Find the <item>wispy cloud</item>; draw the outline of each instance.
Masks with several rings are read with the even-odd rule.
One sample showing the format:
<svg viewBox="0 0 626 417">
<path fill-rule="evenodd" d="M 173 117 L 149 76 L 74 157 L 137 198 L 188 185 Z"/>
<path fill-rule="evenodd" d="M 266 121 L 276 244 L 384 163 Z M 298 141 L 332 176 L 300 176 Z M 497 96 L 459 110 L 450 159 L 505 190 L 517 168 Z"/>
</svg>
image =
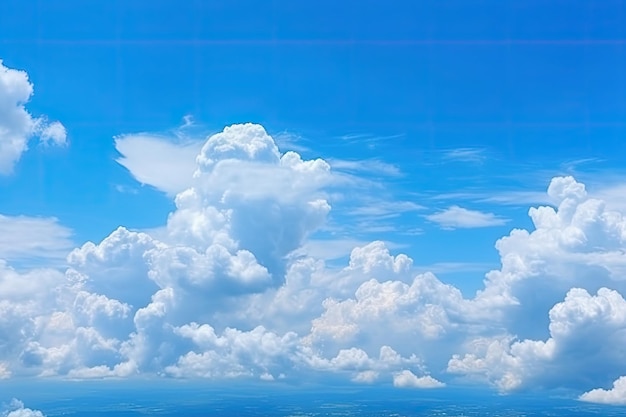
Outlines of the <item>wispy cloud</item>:
<svg viewBox="0 0 626 417">
<path fill-rule="evenodd" d="M 561 164 L 561 170 L 567 173 L 575 173 L 579 167 L 583 166 L 587 166 L 604 162 L 602 158 L 591 157 L 589 158 L 582 158 L 566 161 Z"/>
<path fill-rule="evenodd" d="M 394 177 L 401 176 L 402 172 L 398 166 L 375 159 L 354 160 L 336 159 L 330 159 L 328 161 L 332 168 L 340 170 L 355 172 L 366 172 L 385 175 Z"/>
<path fill-rule="evenodd" d="M 395 217 L 403 213 L 414 211 L 424 210 L 426 207 L 410 201 L 380 201 L 372 200 L 363 205 L 351 210 L 351 215 L 362 216 L 370 216 L 379 218 L 384 217 Z"/>
<path fill-rule="evenodd" d="M 467 209 L 457 206 L 452 206 L 448 208 L 433 214 L 425 216 L 427 220 L 437 223 L 441 228 L 449 230 L 463 228 L 479 228 L 505 225 L 509 220 L 490 213 Z"/>
<path fill-rule="evenodd" d="M 439 262 L 427 265 L 416 265 L 416 270 L 424 272 L 431 272 L 437 274 L 460 273 L 472 273 L 489 271 L 497 266 L 490 263 L 482 262 Z"/>
<path fill-rule="evenodd" d="M 461 162 L 480 164 L 484 162 L 487 158 L 486 149 L 482 148 L 477 148 L 465 147 L 463 148 L 459 148 L 446 150 L 443 154 L 443 158 L 447 160 Z"/>
<path fill-rule="evenodd" d="M 489 193 L 483 191 L 467 192 L 445 193 L 438 194 L 430 197 L 433 200 L 441 201 L 456 200 L 463 200 L 478 203 L 491 203 L 509 206 L 525 206 L 539 204 L 549 204 L 551 201 L 545 191 L 515 190 L 509 191 L 494 191 Z"/>
<path fill-rule="evenodd" d="M 6 216 L 0 215 L 0 259 L 4 259 L 28 266 L 35 265 L 44 260 L 47 264 L 62 264 L 70 250 L 75 246 L 72 240 L 72 230 L 60 224 L 56 218 L 51 218 L 20 216 Z"/>
<path fill-rule="evenodd" d="M 358 144 L 362 146 L 366 146 L 367 148 L 372 149 L 376 148 L 381 143 L 404 137 L 404 134 L 382 135 L 377 135 L 366 133 L 352 133 L 350 134 L 346 134 L 338 137 L 343 143 L 350 144 Z"/>
<path fill-rule="evenodd" d="M 122 156 L 116 160 L 119 164 L 123 166 L 142 184 L 148 184 L 170 195 L 174 195 L 188 187 L 191 182 L 193 174 L 196 168 L 195 160 L 204 142 L 200 140 L 187 140 L 182 143 L 174 140 L 170 137 L 147 133 L 120 135 L 115 140 L 115 147 Z"/>
<path fill-rule="evenodd" d="M 272 135 L 275 141 L 281 152 L 291 151 L 295 151 L 301 153 L 311 152 L 311 148 L 304 144 L 308 142 L 306 138 L 301 135 L 292 132 L 286 131 L 280 131 L 282 132 L 273 133 Z"/>
</svg>

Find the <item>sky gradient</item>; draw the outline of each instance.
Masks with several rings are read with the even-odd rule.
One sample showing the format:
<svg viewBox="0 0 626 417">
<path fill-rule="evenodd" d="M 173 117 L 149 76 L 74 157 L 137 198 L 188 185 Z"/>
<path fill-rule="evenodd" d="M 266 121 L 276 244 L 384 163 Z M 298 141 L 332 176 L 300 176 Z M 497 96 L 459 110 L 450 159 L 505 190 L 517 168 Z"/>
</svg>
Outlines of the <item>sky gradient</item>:
<svg viewBox="0 0 626 417">
<path fill-rule="evenodd" d="M 442 390 L 478 385 L 503 394 L 533 390 L 547 396 L 559 393 L 594 403 L 626 405 L 626 168 L 626 3 L 622 1 L 462 1 L 338 2 L 244 1 L 186 2 L 62 1 L 46 2 L 7 0 L 0 4 L 0 379 L 200 378 L 292 383 L 306 381 Z"/>
</svg>

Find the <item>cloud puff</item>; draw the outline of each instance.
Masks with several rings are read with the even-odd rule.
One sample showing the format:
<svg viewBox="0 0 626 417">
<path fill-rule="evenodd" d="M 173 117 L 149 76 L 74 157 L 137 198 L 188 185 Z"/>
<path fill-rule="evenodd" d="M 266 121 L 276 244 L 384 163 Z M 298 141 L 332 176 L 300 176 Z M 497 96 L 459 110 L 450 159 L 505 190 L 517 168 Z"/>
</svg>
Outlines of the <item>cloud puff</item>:
<svg viewBox="0 0 626 417">
<path fill-rule="evenodd" d="M 409 370 L 402 370 L 404 371 L 395 374 L 393 380 L 393 384 L 395 387 L 406 388 L 431 389 L 434 388 L 440 388 L 445 387 L 445 384 L 439 381 L 428 375 L 420 377 L 418 377 Z"/>
<path fill-rule="evenodd" d="M 427 216 L 426 217 L 428 220 L 438 224 L 444 229 L 473 228 L 479 228 L 496 226 L 500 226 L 506 224 L 508 220 L 497 216 L 492 213 L 484 213 L 480 211 L 466 209 L 458 206 L 452 206 L 447 209 Z"/>
<path fill-rule="evenodd" d="M 528 339 L 520 340 L 507 336 L 498 338 L 473 340 L 471 344 L 472 352 L 463 356 L 455 355 L 448 364 L 448 370 L 453 373 L 484 375 L 503 391 L 509 391 L 533 384 L 551 387 L 565 385 L 578 386 L 590 378 L 596 379 L 608 375 L 620 374 L 626 371 L 626 366 L 615 365 L 625 363 L 626 355 L 621 348 L 626 342 L 626 300 L 616 291 L 602 288 L 593 296 L 583 289 L 573 288 L 567 294 L 564 301 L 555 305 L 550 311 L 549 337 L 546 341 Z"/>
<path fill-rule="evenodd" d="M 584 393 L 579 398 L 583 401 L 603 404 L 616 405 L 626 405 L 626 376 L 622 376 L 613 382 L 613 387 L 607 390 L 598 388 Z"/>
<path fill-rule="evenodd" d="M 25 407 L 22 401 L 16 399 L 12 399 L 7 408 L 7 409 L 0 414 L 3 417 L 44 417 L 44 415 L 41 411 L 35 410 L 30 409 Z"/>
<path fill-rule="evenodd" d="M 40 142 L 47 144 L 65 145 L 67 140 L 64 126 L 58 122 L 47 122 L 45 117 L 35 118 L 28 112 L 25 106 L 33 94 L 33 85 L 29 80 L 26 72 L 9 68 L 0 60 L 0 175 L 6 175 L 10 174 L 23 153 L 27 150 L 29 139 L 37 134 L 40 138 Z"/>
</svg>

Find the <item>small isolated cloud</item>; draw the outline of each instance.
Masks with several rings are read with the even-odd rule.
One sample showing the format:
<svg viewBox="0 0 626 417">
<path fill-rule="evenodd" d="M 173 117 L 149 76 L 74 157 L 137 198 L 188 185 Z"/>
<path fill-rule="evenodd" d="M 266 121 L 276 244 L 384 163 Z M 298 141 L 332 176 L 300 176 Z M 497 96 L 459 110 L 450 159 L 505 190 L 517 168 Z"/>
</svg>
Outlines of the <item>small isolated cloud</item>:
<svg viewBox="0 0 626 417">
<path fill-rule="evenodd" d="M 11 373 L 6 364 L 2 362 L 0 362 L 0 380 L 5 379 L 7 379 L 11 377 Z"/>
<path fill-rule="evenodd" d="M 623 376 L 614 381 L 612 389 L 607 390 L 599 388 L 586 392 L 579 397 L 580 400 L 587 402 L 612 405 L 626 405 L 626 376 Z"/>
<path fill-rule="evenodd" d="M 46 218 L 22 216 L 6 216 L 0 215 L 0 258 L 19 261 L 38 259 L 55 260 L 63 260 L 67 254 L 75 246 L 71 238 L 72 234 L 71 230 L 63 226 L 54 218 Z"/>
<path fill-rule="evenodd" d="M 44 417 L 44 415 L 41 411 L 35 410 L 30 409 L 25 407 L 22 401 L 16 399 L 12 399 L 8 406 L 6 410 L 0 414 L 1 417 Z"/>
<path fill-rule="evenodd" d="M 438 224 L 445 229 L 472 228 L 479 228 L 496 226 L 500 226 L 505 224 L 509 221 L 492 213 L 487 213 L 475 210 L 471 210 L 456 206 L 452 206 L 435 214 L 425 216 L 428 220 Z"/>
<path fill-rule="evenodd" d="M 415 374 L 408 370 L 404 370 L 400 372 L 395 374 L 393 378 L 393 386 L 401 388 L 412 388 L 425 389 L 440 388 L 445 386 L 445 384 L 428 375 L 420 377 L 417 377 Z"/>
<path fill-rule="evenodd" d="M 3 61 L 0 58 L 0 175 L 8 175 L 12 173 L 15 165 L 28 148 L 28 141 L 34 136 L 39 136 L 41 143 L 57 145 L 66 145 L 66 135 L 65 127 L 59 122 L 47 122 L 47 117 L 34 118 L 25 107 L 33 94 L 33 85 L 30 81 L 26 72 L 9 68 L 3 65 Z"/>
<path fill-rule="evenodd" d="M 40 140 L 42 144 L 49 145 L 65 146 L 67 143 L 67 132 L 64 126 L 60 122 L 56 121 L 44 126 L 41 128 Z"/>
<path fill-rule="evenodd" d="M 479 148 L 458 148 L 445 151 L 443 157 L 444 159 L 454 161 L 474 163 L 481 163 L 486 160 L 485 149 Z"/>
</svg>

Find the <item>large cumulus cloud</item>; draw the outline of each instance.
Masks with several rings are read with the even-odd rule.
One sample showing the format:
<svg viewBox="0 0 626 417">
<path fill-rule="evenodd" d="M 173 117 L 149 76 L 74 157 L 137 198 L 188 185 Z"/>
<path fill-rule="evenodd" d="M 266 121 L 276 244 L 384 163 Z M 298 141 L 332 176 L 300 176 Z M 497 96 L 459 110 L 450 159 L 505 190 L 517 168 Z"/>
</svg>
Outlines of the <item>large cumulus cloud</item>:
<svg viewBox="0 0 626 417">
<path fill-rule="evenodd" d="M 431 273 L 416 273 L 409 256 L 393 253 L 379 240 L 353 249 L 346 266 L 330 266 L 298 251 L 325 222 L 337 178 L 323 159 L 305 160 L 295 152 L 282 153 L 261 125 L 233 125 L 208 138 L 198 153 L 188 187 L 175 196 L 175 208 L 158 236 L 121 227 L 98 243 L 89 242 L 69 253 L 67 271 L 45 269 L 19 273 L 5 264 L 0 265 L 0 330 L 7 341 L 0 345 L 0 378 L 27 373 L 85 378 L 134 375 L 141 372 L 177 378 L 194 377 L 217 378 L 247 377 L 271 380 L 331 375 L 358 383 L 381 382 L 403 388 L 441 388 L 460 377 L 486 381 L 504 392 L 531 386 L 571 386 L 585 393 L 585 400 L 604 401 L 614 395 L 591 389 L 607 385 L 626 374 L 625 357 L 620 348 L 626 341 L 625 264 L 626 223 L 620 212 L 608 210 L 605 202 L 588 197 L 585 186 L 569 176 L 554 178 L 547 189 L 553 205 L 529 209 L 533 230 L 515 229 L 496 243 L 502 267 L 486 274 L 484 288 L 469 298 Z"/>
</svg>

